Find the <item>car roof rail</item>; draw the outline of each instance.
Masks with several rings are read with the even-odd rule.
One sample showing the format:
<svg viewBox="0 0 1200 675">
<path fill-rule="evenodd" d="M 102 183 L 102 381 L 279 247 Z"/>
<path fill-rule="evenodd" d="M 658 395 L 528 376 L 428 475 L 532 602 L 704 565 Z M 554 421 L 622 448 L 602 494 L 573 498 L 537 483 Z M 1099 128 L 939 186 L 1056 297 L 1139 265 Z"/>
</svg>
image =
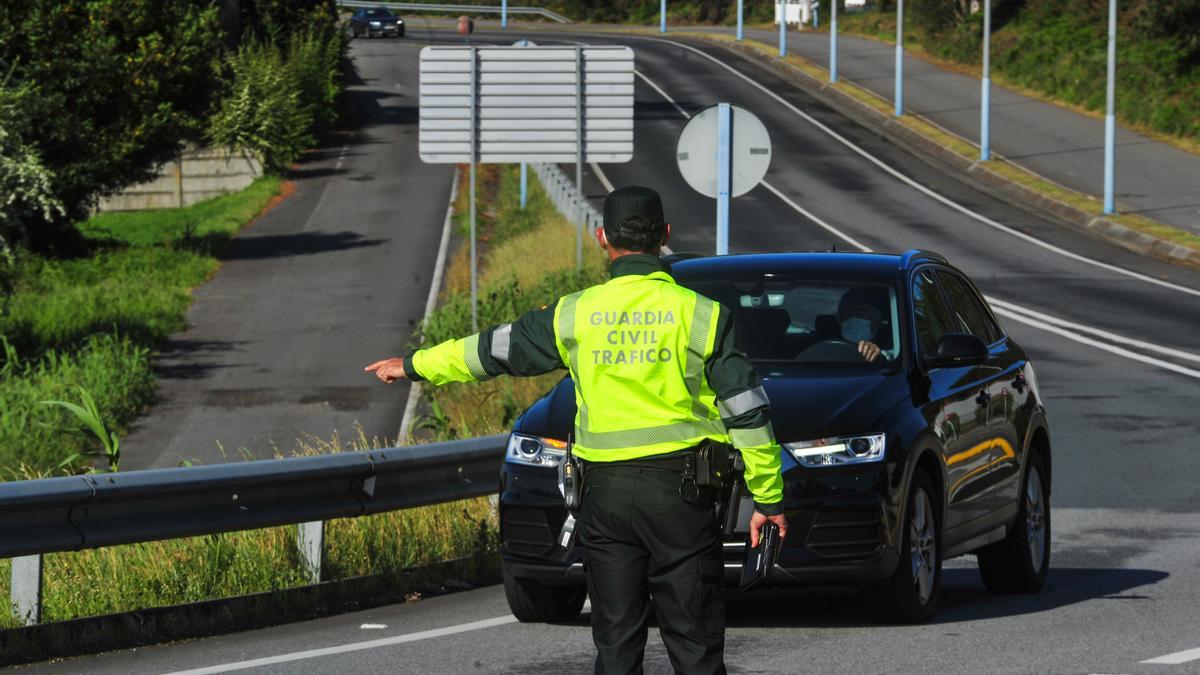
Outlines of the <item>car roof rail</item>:
<svg viewBox="0 0 1200 675">
<path fill-rule="evenodd" d="M 901 255 L 901 269 L 909 269 L 916 261 L 923 260 L 928 260 L 948 264 L 947 259 L 942 255 L 932 251 L 921 249 L 910 249 Z"/>
</svg>

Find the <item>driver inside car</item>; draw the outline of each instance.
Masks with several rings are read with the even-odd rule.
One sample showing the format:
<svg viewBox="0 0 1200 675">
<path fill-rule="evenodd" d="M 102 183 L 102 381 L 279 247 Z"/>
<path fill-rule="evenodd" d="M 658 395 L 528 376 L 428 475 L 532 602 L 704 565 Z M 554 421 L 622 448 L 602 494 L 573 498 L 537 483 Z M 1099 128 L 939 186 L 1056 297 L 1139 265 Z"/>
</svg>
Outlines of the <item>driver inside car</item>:
<svg viewBox="0 0 1200 675">
<path fill-rule="evenodd" d="M 885 292 L 882 288 L 864 287 L 854 287 L 846 291 L 839 302 L 837 317 L 837 323 L 843 339 L 852 344 L 857 344 L 859 354 L 868 362 L 873 362 L 879 357 L 881 350 L 877 343 L 877 336 L 888 300 Z"/>
</svg>

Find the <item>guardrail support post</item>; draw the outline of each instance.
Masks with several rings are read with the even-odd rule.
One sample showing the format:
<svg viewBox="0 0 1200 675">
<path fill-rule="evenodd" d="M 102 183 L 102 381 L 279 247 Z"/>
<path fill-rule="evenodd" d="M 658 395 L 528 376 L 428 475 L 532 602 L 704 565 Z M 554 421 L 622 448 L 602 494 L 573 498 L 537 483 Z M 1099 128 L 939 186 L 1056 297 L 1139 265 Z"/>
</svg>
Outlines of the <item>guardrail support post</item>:
<svg viewBox="0 0 1200 675">
<path fill-rule="evenodd" d="M 297 545 L 299 553 L 310 583 L 316 584 L 321 582 L 324 530 L 324 521 L 299 523 L 297 533 Z"/>
<path fill-rule="evenodd" d="M 20 620 L 26 625 L 34 625 L 41 622 L 42 608 L 43 573 L 43 555 L 38 555 L 16 557 L 11 560 L 11 581 L 10 592 L 12 609 Z"/>
</svg>

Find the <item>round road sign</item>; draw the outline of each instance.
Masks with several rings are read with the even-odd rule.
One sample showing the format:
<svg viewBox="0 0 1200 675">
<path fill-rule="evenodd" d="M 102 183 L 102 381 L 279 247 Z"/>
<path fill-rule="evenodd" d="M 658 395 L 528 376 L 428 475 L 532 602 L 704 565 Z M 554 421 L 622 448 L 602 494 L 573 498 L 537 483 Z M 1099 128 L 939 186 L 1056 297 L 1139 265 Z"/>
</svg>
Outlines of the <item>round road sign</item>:
<svg viewBox="0 0 1200 675">
<path fill-rule="evenodd" d="M 709 197 L 717 198 L 718 163 L 718 108 L 714 105 L 703 110 L 691 118 L 678 135 L 676 153 L 677 164 L 684 179 L 693 189 Z M 735 197 L 747 193 L 762 180 L 770 164 L 771 144 L 767 129 L 754 114 L 734 104 L 731 108 L 731 155 L 730 196 Z"/>
</svg>

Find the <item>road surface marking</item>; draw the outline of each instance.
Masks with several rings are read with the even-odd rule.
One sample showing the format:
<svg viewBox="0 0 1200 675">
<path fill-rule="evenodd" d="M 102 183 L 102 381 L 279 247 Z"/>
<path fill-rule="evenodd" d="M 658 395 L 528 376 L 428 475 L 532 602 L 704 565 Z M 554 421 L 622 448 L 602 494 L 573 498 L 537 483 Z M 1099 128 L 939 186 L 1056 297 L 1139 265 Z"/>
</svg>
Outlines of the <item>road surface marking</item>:
<svg viewBox="0 0 1200 675">
<path fill-rule="evenodd" d="M 1074 332 L 1057 327 L 1017 312 L 997 306 L 993 308 L 996 313 L 1019 322 L 1044 331 L 1054 333 L 1070 340 L 1094 347 L 1129 359 L 1156 366 L 1160 368 L 1188 376 L 1193 378 L 1200 379 L 1200 370 L 1191 369 L 1089 338 Z"/>
<path fill-rule="evenodd" d="M 1195 648 L 1162 656 L 1140 662 L 1144 664 L 1171 665 L 1177 665 L 1200 659 L 1200 648 Z"/>
<path fill-rule="evenodd" d="M 359 651 L 408 643 L 479 630 L 517 622 L 515 616 L 507 615 L 474 622 L 391 637 L 353 643 L 337 646 L 296 652 L 274 656 L 222 664 L 200 668 L 169 673 L 168 675 L 206 675 L 261 667 Z"/>
<path fill-rule="evenodd" d="M 682 43 L 657 38 L 626 36 L 632 39 L 646 40 L 668 44 L 695 52 L 744 80 L 853 151 L 901 181 L 941 203 L 979 222 L 1052 252 L 1074 260 L 1169 289 L 1200 297 L 1200 290 L 1172 283 L 1114 265 L 1089 258 L 1048 243 L 979 214 L 928 188 L 893 168 L 784 99 L 765 86 L 703 51 Z M 661 88 L 651 85 L 661 93 Z"/>
<path fill-rule="evenodd" d="M 458 171 L 456 167 L 452 180 L 452 185 L 433 274 L 422 320 L 427 320 L 435 308 L 438 294 L 444 274 L 452 221 L 453 207 L 457 195 L 458 177 Z M 397 443 L 401 444 L 405 443 L 411 428 L 421 390 L 421 382 L 411 382 L 401 424 L 399 429 Z"/>
<path fill-rule="evenodd" d="M 1200 355 L 1186 351 L 1126 337 L 1097 328 L 1069 321 L 1048 315 L 986 295 L 988 302 L 996 306 L 1015 311 L 1060 327 L 1091 334 L 1110 341 L 1164 354 L 1186 360 L 1200 362 Z"/>
<path fill-rule="evenodd" d="M 1110 332 L 1071 322 L 1025 308 L 1016 304 L 987 297 L 996 313 L 1038 329 L 1056 334 L 1071 340 L 1137 361 L 1191 377 L 1200 379 L 1200 371 L 1188 368 L 1079 335 L 1075 332 L 1064 330 L 1063 326 L 1086 332 L 1118 342 L 1168 354 L 1181 358 L 1200 361 L 1200 357 L 1190 353 L 1124 337 Z M 871 252 L 870 248 L 804 209 L 763 180 L 763 185 L 788 205 L 823 228 L 835 234 L 863 252 Z M 666 92 L 640 71 L 634 72 L 686 117 L 690 117 Z"/>
</svg>

